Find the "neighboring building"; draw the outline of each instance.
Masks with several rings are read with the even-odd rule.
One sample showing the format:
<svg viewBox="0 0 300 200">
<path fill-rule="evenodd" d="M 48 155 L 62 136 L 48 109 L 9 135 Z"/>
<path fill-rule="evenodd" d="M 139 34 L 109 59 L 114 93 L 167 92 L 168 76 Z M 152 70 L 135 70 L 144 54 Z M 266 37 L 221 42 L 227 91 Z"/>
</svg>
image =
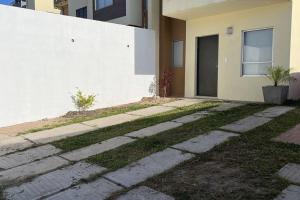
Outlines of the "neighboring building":
<svg viewBox="0 0 300 200">
<path fill-rule="evenodd" d="M 34 10 L 42 11 L 58 14 L 62 13 L 60 12 L 62 11 L 56 8 L 55 8 L 54 4 L 54 0 L 15 0 L 14 6 L 31 9 Z"/>
<path fill-rule="evenodd" d="M 55 7 L 59 9 L 60 11 L 61 9 L 61 13 L 62 15 L 66 15 L 70 14 L 68 12 L 68 0 L 54 0 L 54 3 Z"/>
<path fill-rule="evenodd" d="M 107 0 L 73 0 L 68 2 L 69 11 L 69 15 L 73 16 L 102 21 L 106 21 L 114 23 L 132 26 L 139 27 L 148 28 L 149 22 L 153 21 L 153 15 L 154 13 L 158 15 L 159 4 L 160 0 Z M 154 11 L 154 6 L 157 6 L 157 12 Z"/>
<path fill-rule="evenodd" d="M 215 97 L 221 99 L 251 101 L 263 101 L 262 87 L 272 84 L 265 76 L 267 67 L 279 65 L 292 68 L 293 73 L 299 80 L 291 85 L 290 97 L 296 99 L 300 98 L 300 55 L 300 0 L 294 0 L 216 0 L 212 1 L 186 0 L 163 0 L 163 15 L 169 17 L 161 21 L 161 52 L 161 67 L 170 67 L 182 74 L 185 84 L 184 89 L 184 96 L 188 97 L 203 96 Z M 177 90 L 181 92 L 183 83 L 176 83 L 172 87 L 173 93 Z M 175 17 L 178 21 L 170 20 Z M 173 52 L 169 49 L 173 46 Z M 169 41 L 173 42 L 172 46 Z"/>
<path fill-rule="evenodd" d="M 12 5 L 17 7 L 26 8 L 27 6 L 27 0 L 15 0 L 12 4 Z"/>
</svg>

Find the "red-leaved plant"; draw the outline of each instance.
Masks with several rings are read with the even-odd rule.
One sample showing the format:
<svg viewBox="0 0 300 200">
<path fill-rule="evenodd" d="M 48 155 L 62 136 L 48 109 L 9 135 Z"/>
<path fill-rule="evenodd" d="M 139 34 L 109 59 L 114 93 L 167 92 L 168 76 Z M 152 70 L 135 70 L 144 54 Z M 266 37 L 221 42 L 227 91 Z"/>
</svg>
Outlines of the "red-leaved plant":
<svg viewBox="0 0 300 200">
<path fill-rule="evenodd" d="M 171 70 L 167 69 L 166 68 L 162 74 L 160 81 L 160 86 L 162 90 L 163 97 L 167 97 L 168 93 L 169 95 L 172 80 L 173 78 L 173 72 Z"/>
</svg>

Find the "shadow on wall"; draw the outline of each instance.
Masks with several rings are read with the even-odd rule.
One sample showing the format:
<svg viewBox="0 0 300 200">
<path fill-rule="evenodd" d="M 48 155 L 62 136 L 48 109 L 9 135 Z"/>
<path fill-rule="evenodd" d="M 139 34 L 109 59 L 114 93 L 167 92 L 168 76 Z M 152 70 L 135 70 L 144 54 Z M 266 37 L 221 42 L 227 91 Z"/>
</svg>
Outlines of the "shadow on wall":
<svg viewBox="0 0 300 200">
<path fill-rule="evenodd" d="M 154 31 L 146 29 L 136 28 L 134 30 L 134 56 L 135 74 L 138 75 L 155 75 L 155 36 Z"/>
<path fill-rule="evenodd" d="M 298 73 L 294 73 L 290 74 L 295 78 L 296 78 L 296 81 L 291 82 L 290 84 L 289 99 L 295 100 L 299 100 L 300 98 L 300 72 L 296 72 Z"/>
</svg>

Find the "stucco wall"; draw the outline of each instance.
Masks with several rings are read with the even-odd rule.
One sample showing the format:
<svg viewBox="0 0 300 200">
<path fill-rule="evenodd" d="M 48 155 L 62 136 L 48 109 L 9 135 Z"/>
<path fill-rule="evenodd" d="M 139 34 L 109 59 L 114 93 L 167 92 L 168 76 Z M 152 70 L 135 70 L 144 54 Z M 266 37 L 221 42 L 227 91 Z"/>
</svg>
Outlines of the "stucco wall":
<svg viewBox="0 0 300 200">
<path fill-rule="evenodd" d="M 155 69 L 155 39 L 153 31 L 124 26 L 108 23 L 27 10 L 4 6 L 0 6 L 0 24 L 2 28 L 0 34 L 0 53 L 1 57 L 0 74 L 0 89 L 1 93 L 0 104 L 0 127 L 23 122 L 58 116 L 74 109 L 70 96 L 74 93 L 77 87 L 86 93 L 92 93 L 97 95 L 95 108 L 105 107 L 128 103 L 140 100 L 143 96 L 150 96 L 148 89 L 154 77 Z"/>
<path fill-rule="evenodd" d="M 242 31 L 245 30 L 257 29 L 270 27 L 274 27 L 274 65 L 282 65 L 288 67 L 290 66 L 290 50 L 291 28 L 291 2 L 276 4 L 269 6 L 229 13 L 227 14 L 201 18 L 187 21 L 186 61 L 186 70 L 185 81 L 186 79 L 185 94 L 188 98 L 196 95 L 196 38 L 198 37 L 219 34 L 219 50 L 218 93 L 218 98 L 223 99 L 253 101 L 263 101 L 262 86 L 272 84 L 265 76 L 241 76 Z M 234 26 L 234 35 L 226 35 L 226 28 L 230 26 Z"/>
<path fill-rule="evenodd" d="M 76 10 L 81 8 L 83 7 L 87 7 L 87 18 L 89 19 L 93 19 L 93 0 L 72 0 L 68 2 L 68 8 L 69 16 L 76 16 Z"/>
<path fill-rule="evenodd" d="M 300 21 L 299 23 L 300 17 L 300 1 L 298 0 L 293 0 L 292 19 L 292 23 L 291 44 L 291 52 L 290 65 L 292 69 L 291 73 L 294 75 L 297 80 L 297 81 L 291 83 L 291 97 L 294 99 L 299 99 L 300 97 Z"/>
</svg>

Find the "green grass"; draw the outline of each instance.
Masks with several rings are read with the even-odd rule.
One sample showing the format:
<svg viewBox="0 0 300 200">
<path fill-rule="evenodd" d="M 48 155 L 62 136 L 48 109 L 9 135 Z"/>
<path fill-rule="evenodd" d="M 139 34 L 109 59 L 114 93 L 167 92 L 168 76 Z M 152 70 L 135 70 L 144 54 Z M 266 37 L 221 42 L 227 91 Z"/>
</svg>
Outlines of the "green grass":
<svg viewBox="0 0 300 200">
<path fill-rule="evenodd" d="M 295 110 L 273 120 L 265 125 L 243 134 L 239 137 L 233 138 L 229 141 L 209 152 L 198 156 L 194 159 L 180 166 L 145 183 L 144 184 L 176 197 L 180 200 L 194 200 L 198 199 L 209 200 L 215 199 L 230 200 L 234 199 L 249 200 L 259 200 L 274 199 L 284 189 L 291 184 L 286 180 L 279 178 L 276 174 L 282 167 L 288 163 L 296 163 L 300 164 L 300 146 L 291 144 L 279 143 L 270 140 L 300 123 L 300 107 L 298 106 Z M 234 177 L 224 175 L 215 179 L 211 178 L 207 188 L 199 186 L 199 180 L 192 178 L 200 174 L 200 167 L 208 163 L 215 163 L 216 168 L 205 171 L 205 176 L 214 177 L 216 171 L 227 171 L 233 169 L 237 169 L 241 171 Z M 179 172 L 183 173 L 183 171 L 188 172 L 182 180 L 189 179 L 189 184 L 171 179 Z M 212 187 L 217 182 L 226 177 L 226 183 L 230 185 L 225 189 L 220 188 L 220 186 Z M 165 185 L 170 186 L 161 189 Z M 240 181 L 238 184 L 236 180 Z M 218 168 L 224 166 L 220 169 Z"/>
<path fill-rule="evenodd" d="M 138 140 L 136 142 L 128 144 L 118 148 L 95 156 L 88 159 L 89 162 L 94 163 L 107 168 L 111 170 L 115 170 L 156 152 L 160 151 L 175 144 L 176 144 L 217 128 L 224 125 L 237 120 L 266 108 L 266 106 L 256 105 L 247 105 L 242 107 L 237 108 L 230 111 L 222 112 L 216 114 L 199 120 L 193 123 L 187 124 L 183 126 L 151 137 Z"/>
<path fill-rule="evenodd" d="M 103 109 L 104 110 L 100 112 L 90 116 L 80 116 L 71 118 L 67 118 L 63 120 L 52 124 L 46 125 L 40 128 L 36 128 L 28 130 L 24 132 L 20 133 L 21 134 L 31 133 L 40 131 L 47 130 L 63 126 L 66 126 L 72 124 L 79 123 L 87 121 L 96 119 L 110 116 L 124 113 L 153 106 L 155 105 L 137 103 L 133 103 L 126 106 L 115 107 Z"/>
<path fill-rule="evenodd" d="M 101 129 L 88 133 L 82 135 L 69 138 L 52 143 L 56 147 L 64 150 L 65 152 L 77 149 L 93 144 L 98 143 L 111 138 L 124 135 L 127 133 L 141 129 L 150 126 L 167 121 L 186 115 L 199 111 L 208 109 L 219 105 L 219 102 L 206 102 L 194 105 L 181 108 L 178 108 L 174 110 L 157 115 L 145 118 L 139 119 L 134 121 L 121 124 Z"/>
</svg>

